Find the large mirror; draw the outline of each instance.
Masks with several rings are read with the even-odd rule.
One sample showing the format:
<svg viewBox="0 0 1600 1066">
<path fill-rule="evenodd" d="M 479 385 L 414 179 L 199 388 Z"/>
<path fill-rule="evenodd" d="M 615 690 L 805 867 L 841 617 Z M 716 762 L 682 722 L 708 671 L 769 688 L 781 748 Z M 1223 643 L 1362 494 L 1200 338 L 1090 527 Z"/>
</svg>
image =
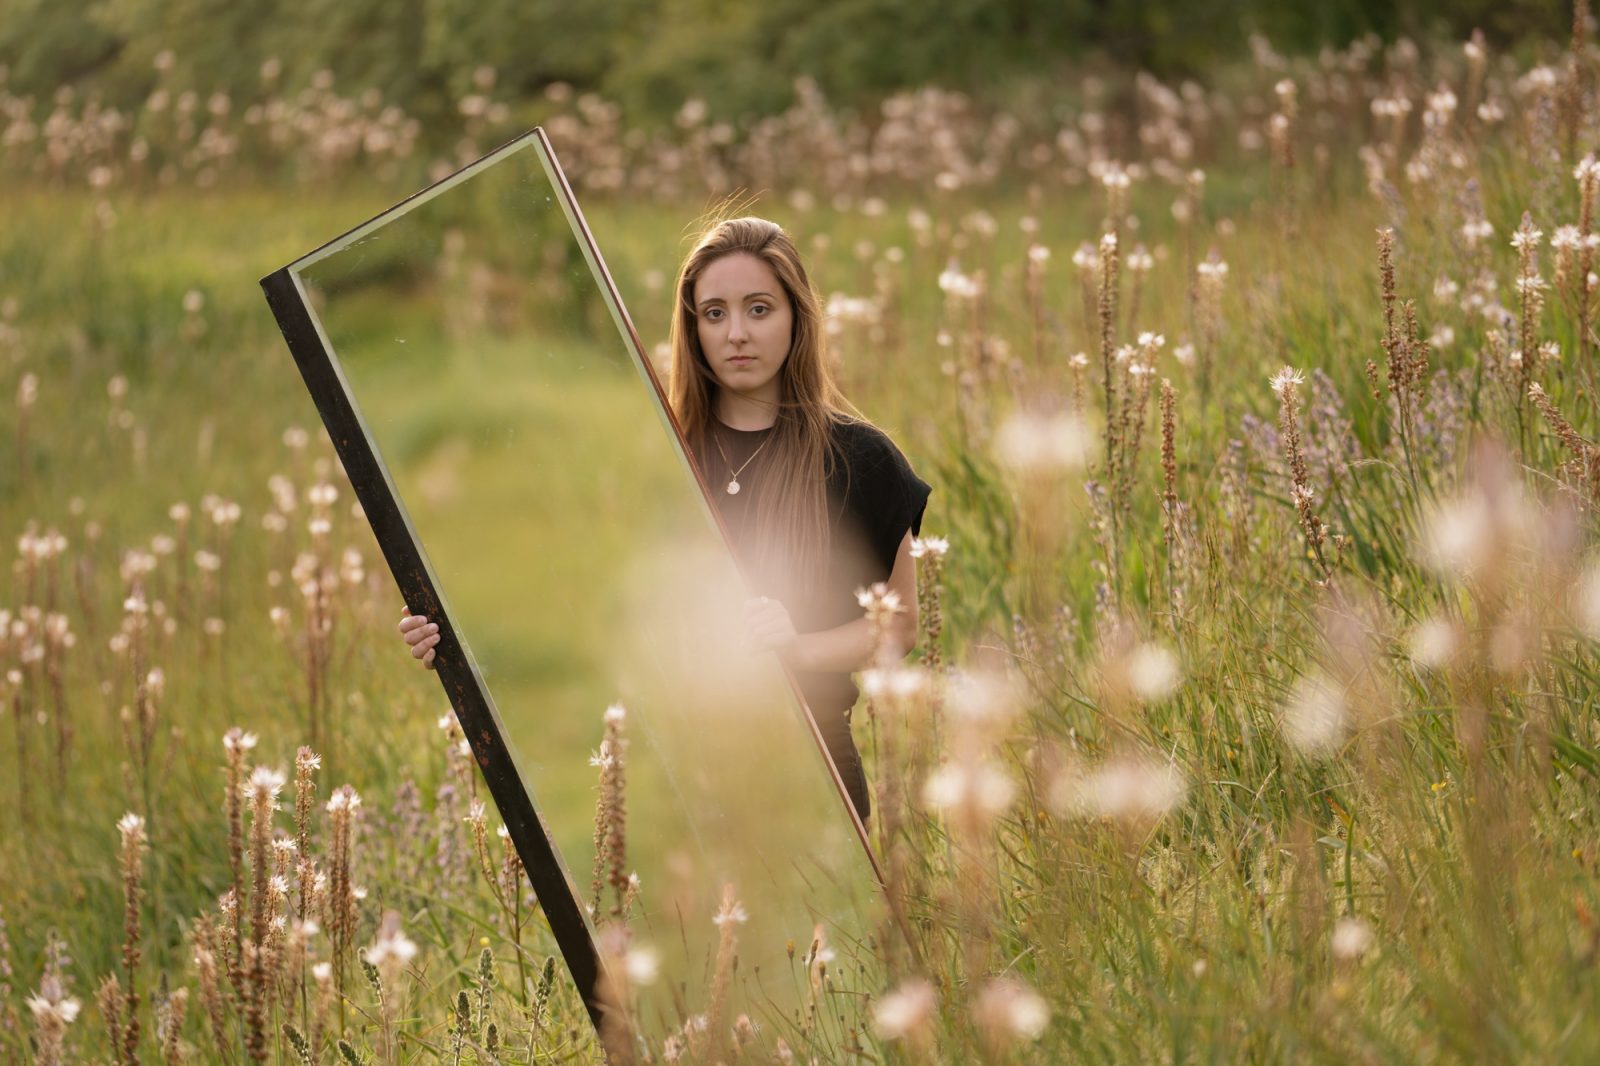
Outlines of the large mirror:
<svg viewBox="0 0 1600 1066">
<path fill-rule="evenodd" d="M 434 615 L 446 629 L 438 664 L 447 691 L 580 987 L 599 1011 L 621 940 L 635 954 L 627 991 L 640 1023 L 636 1038 L 654 1049 L 710 1010 L 727 1023 L 746 1013 L 773 1041 L 813 997 L 803 959 L 819 928 L 837 958 L 831 984 L 837 995 L 858 994 L 874 981 L 866 941 L 881 930 L 881 889 L 865 840 L 796 691 L 773 655 L 752 650 L 741 633 L 746 588 L 603 261 L 544 136 L 536 130 L 264 280 L 270 301 L 412 611 Z M 720 939 L 736 932 L 738 964 L 726 1002 L 712 1003 Z M 626 818 L 608 832 L 595 829 L 602 780 L 621 795 L 607 798 Z M 608 725 L 627 741 L 619 751 L 604 742 Z"/>
</svg>

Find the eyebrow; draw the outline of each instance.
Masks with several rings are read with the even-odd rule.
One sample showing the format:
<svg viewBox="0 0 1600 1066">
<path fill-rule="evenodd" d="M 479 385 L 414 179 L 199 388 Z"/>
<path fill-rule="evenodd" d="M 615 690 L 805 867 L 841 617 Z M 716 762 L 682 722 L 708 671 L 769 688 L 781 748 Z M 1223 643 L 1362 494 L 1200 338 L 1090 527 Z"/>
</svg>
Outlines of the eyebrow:
<svg viewBox="0 0 1600 1066">
<path fill-rule="evenodd" d="M 747 301 L 756 297 L 764 297 L 769 300 L 776 299 L 773 295 L 764 291 L 760 291 L 747 294 L 744 299 Z M 705 307 L 715 303 L 721 303 L 725 302 L 722 297 L 709 297 L 699 302 L 698 306 Z"/>
</svg>

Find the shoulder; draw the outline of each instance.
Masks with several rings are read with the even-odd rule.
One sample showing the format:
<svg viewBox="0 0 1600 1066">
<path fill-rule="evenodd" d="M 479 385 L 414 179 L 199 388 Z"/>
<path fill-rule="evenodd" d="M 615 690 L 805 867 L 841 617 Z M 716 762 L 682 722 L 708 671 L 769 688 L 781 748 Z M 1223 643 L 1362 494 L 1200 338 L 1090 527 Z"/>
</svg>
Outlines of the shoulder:
<svg viewBox="0 0 1600 1066">
<path fill-rule="evenodd" d="M 836 415 L 830 427 L 833 446 L 853 469 L 871 469 L 888 465 L 894 466 L 909 465 L 903 454 L 886 432 L 869 422 Z"/>
<path fill-rule="evenodd" d="M 847 499 L 872 501 L 876 505 L 887 499 L 925 500 L 931 489 L 916 473 L 908 459 L 885 431 L 867 421 L 836 417 L 832 427 L 834 447 L 839 461 L 829 481 L 843 486 Z"/>
</svg>

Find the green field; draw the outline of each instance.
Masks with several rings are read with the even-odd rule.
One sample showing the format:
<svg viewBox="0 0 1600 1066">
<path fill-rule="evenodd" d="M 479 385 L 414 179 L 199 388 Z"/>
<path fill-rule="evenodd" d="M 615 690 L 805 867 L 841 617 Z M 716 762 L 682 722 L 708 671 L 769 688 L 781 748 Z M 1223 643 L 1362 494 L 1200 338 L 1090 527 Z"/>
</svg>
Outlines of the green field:
<svg viewBox="0 0 1600 1066">
<path fill-rule="evenodd" d="M 873 838 L 913 943 L 882 953 L 891 978 L 869 998 L 841 993 L 856 974 L 824 975 L 801 936 L 776 973 L 735 971 L 745 995 L 784 982 L 800 1014 L 767 1023 L 741 1059 L 771 1061 L 777 1041 L 821 1061 L 1588 1061 L 1600 1050 L 1596 989 L 1600 581 L 1594 568 L 1596 436 L 1592 294 L 1580 294 L 1595 190 L 1573 176 L 1600 111 L 1495 65 L 1476 91 L 1455 51 L 1441 58 L 1368 57 L 1240 73 L 1202 132 L 1217 159 L 1195 190 L 1155 137 L 1115 219 L 1120 268 L 1114 287 L 1093 252 L 1105 229 L 1109 188 L 1084 167 L 1073 182 L 1016 164 L 993 184 L 941 189 L 931 169 L 842 196 L 773 191 L 756 203 L 799 236 L 823 293 L 867 299 L 866 311 L 836 300 L 832 346 L 847 394 L 897 440 L 934 491 L 923 532 L 951 541 L 941 572 L 923 562 L 925 687 L 857 717 L 877 794 Z M 486 1015 L 512 1043 L 502 1062 L 599 1054 L 561 968 L 540 1014 L 537 974 L 554 947 L 535 910 L 492 890 L 474 857 L 468 798 L 482 787 L 436 722 L 447 707 L 435 680 L 404 657 L 393 629 L 402 606 L 324 440 L 284 434 L 317 421 L 255 281 L 410 191 L 373 185 L 67 188 L 10 179 L 0 243 L 0 533 L 61 531 L 67 548 L 32 564 L 22 545 L 0 601 L 18 623 L 0 646 L 7 709 L 0 737 L 0 910 L 6 922 L 0 1049 L 29 1062 L 50 1042 L 25 1000 L 58 972 L 83 1008 L 65 1034 L 77 1057 L 106 1056 L 102 977 L 137 978 L 140 1053 L 154 1061 L 172 990 L 188 990 L 177 1045 L 194 1061 L 243 1056 L 251 1031 L 317 1030 L 323 1063 L 338 1031 L 382 1060 L 451 1061 L 456 1030 L 483 1047 Z M 363 796 L 350 877 L 366 891 L 343 955 L 348 1006 L 303 973 L 339 952 L 327 928 L 279 970 L 268 1022 L 250 1018 L 249 980 L 224 975 L 212 996 L 187 938 L 232 883 L 223 734 L 233 725 L 259 734 L 248 763 L 291 770 L 300 743 L 321 753 L 311 853 L 327 869 L 338 857 L 321 804 L 345 781 Z M 454 516 L 450 486 L 489 485 L 508 510 L 475 512 L 451 550 L 493 557 L 572 532 L 554 479 L 546 528 L 514 523 L 526 456 L 496 445 L 534 410 L 581 425 L 612 404 L 610 386 L 563 384 L 559 399 L 501 388 L 494 366 L 524 350 L 481 346 L 467 363 L 371 395 L 408 415 L 392 454 L 416 478 L 417 524 Z M 701 202 L 650 203 L 578 191 L 648 350 L 664 337 L 671 277 Z M 560 686 L 607 636 L 532 606 L 476 653 L 510 682 Z M 415 324 L 374 301 L 351 321 L 423 339 L 440 306 L 493 321 L 506 307 L 493 286 L 454 290 L 406 276 Z M 130 810 L 147 819 L 137 963 L 128 967 L 117 819 Z M 665 990 L 722 1027 L 690 1040 L 691 1059 L 743 1038 L 717 1005 L 717 951 L 691 983 Z M 392 909 L 419 951 L 383 972 L 384 1006 L 355 961 Z M 454 993 L 471 987 L 487 946 L 501 986 L 453 1027 Z M 144 628 L 127 629 L 131 550 L 151 553 Z M 296 572 L 326 574 L 327 633 L 310 624 Z M 570 764 L 555 807 L 582 813 L 594 792 Z M 1377 230 L 1394 229 L 1393 303 L 1385 306 Z M 488 603 L 505 589 L 445 576 L 449 596 Z M 1370 105 L 1400 92 L 1413 108 L 1398 134 Z M 516 242 L 471 252 L 468 262 L 503 269 Z M 207 493 L 239 503 L 237 524 L 215 522 Z M 42 638 L 48 613 L 64 615 L 72 646 Z M 1171 384 L 1170 455 L 1163 458 L 1162 385 Z M 1084 465 L 1064 453 L 1080 428 L 1094 444 Z M 339 494 L 319 512 L 306 491 L 323 481 Z M 481 435 L 463 445 L 448 426 L 464 415 Z M 1299 85 L 1298 111 L 1273 90 L 1283 77 Z M 946 681 L 952 663 L 993 687 Z M 292 789 L 274 825 L 293 831 Z M 1460 107 L 1428 98 L 1444 82 Z"/>
</svg>

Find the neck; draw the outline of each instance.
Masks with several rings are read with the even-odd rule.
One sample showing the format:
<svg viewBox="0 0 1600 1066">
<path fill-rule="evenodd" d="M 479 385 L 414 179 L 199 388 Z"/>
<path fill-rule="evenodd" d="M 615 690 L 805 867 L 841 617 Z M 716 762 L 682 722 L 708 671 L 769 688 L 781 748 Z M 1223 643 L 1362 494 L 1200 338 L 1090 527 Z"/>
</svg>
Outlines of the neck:
<svg viewBox="0 0 1600 1066">
<path fill-rule="evenodd" d="M 777 420 L 778 410 L 777 398 L 734 392 L 727 389 L 719 389 L 714 404 L 715 417 L 725 425 L 731 428 L 744 431 L 757 431 L 772 427 Z"/>
</svg>

